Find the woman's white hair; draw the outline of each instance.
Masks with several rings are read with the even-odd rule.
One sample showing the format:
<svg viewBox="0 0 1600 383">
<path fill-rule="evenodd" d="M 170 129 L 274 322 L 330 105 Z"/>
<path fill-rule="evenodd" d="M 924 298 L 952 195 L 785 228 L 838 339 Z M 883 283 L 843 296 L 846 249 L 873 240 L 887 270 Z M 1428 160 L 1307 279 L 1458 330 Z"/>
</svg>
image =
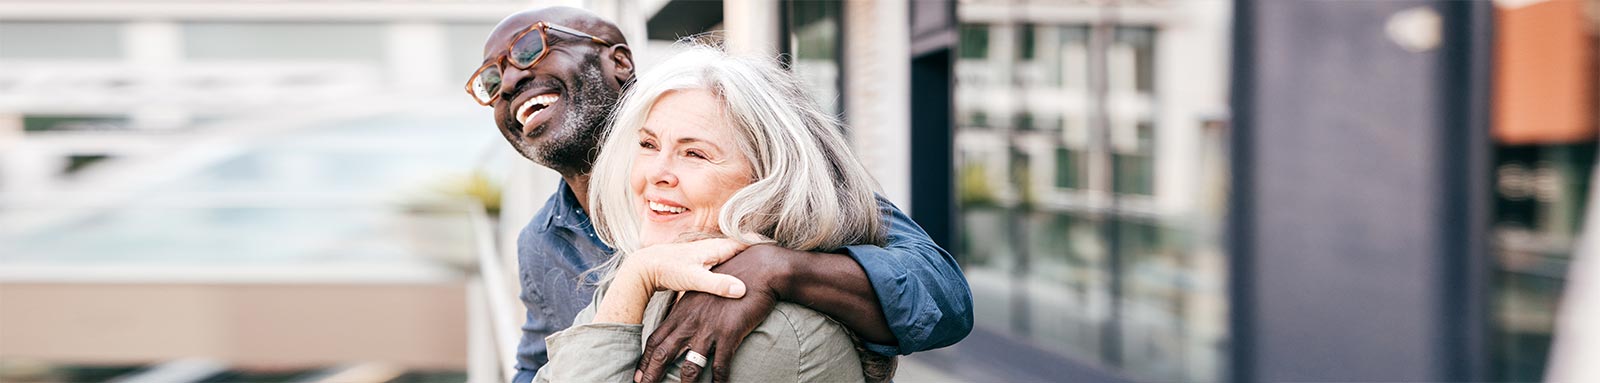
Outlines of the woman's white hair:
<svg viewBox="0 0 1600 383">
<path fill-rule="evenodd" d="M 841 135 L 843 125 L 809 96 L 799 79 L 770 59 L 732 56 L 710 46 L 690 44 L 686 50 L 638 77 L 611 116 L 612 122 L 591 175 L 589 203 L 599 236 L 616 250 L 616 256 L 594 270 L 605 272 L 605 281 L 628 254 L 640 249 L 638 199 L 628 182 L 640 139 L 639 131 L 655 103 L 668 92 L 699 89 L 711 91 L 720 102 L 719 108 L 731 123 L 739 151 L 753 167 L 753 182 L 732 195 L 721 209 L 718 224 L 722 236 L 750 244 L 767 243 L 802 251 L 832 251 L 851 244 L 885 244 L 887 235 L 874 194 L 875 183 Z M 756 233 L 766 238 L 748 238 L 742 233 Z"/>
</svg>

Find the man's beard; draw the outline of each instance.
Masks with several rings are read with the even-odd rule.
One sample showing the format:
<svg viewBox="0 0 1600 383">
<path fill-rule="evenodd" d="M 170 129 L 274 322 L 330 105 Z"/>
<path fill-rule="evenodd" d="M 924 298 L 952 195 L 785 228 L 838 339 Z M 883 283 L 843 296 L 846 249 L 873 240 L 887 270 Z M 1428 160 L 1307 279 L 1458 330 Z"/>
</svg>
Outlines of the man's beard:
<svg viewBox="0 0 1600 383">
<path fill-rule="evenodd" d="M 567 105 L 567 112 L 558 128 L 551 131 L 561 134 L 551 138 L 548 143 L 530 153 L 529 158 L 542 165 L 565 175 L 585 174 L 589 172 L 599 150 L 598 145 L 604 130 L 607 117 L 619 100 L 619 92 L 605 85 L 605 77 L 597 64 L 585 66 L 574 79 L 574 87 L 563 101 L 572 103 Z"/>
</svg>

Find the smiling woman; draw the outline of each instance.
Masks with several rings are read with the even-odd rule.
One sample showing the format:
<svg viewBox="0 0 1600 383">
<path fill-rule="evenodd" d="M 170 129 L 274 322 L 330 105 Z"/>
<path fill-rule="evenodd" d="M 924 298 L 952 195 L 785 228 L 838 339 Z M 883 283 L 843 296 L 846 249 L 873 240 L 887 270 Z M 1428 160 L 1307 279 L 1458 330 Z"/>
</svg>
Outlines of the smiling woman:
<svg viewBox="0 0 1600 383">
<path fill-rule="evenodd" d="M 706 233 L 718 231 L 717 219 L 722 204 L 741 188 L 753 181 L 750 160 L 742 154 L 727 117 L 718 107 L 717 97 L 710 90 L 694 89 L 667 92 L 656 103 L 643 128 L 639 129 L 639 148 L 630 177 L 630 191 L 637 196 L 638 213 L 645 217 L 641 227 L 641 246 L 672 242 L 679 233 Z"/>
<path fill-rule="evenodd" d="M 851 244 L 884 244 L 887 235 L 877 211 L 871 178 L 840 135 L 840 124 L 809 97 L 797 79 L 770 60 L 734 57 L 709 47 L 692 47 L 639 78 L 618 108 L 591 177 L 590 204 L 598 233 L 618 252 L 609 262 L 594 271 L 606 273 L 594 303 L 577 316 L 573 327 L 547 338 L 550 360 L 536 376 L 540 381 L 632 381 L 640 360 L 642 340 L 652 333 L 675 300 L 676 291 L 700 291 L 743 300 L 775 299 L 760 293 L 746 296 L 743 283 L 732 277 L 707 271 L 751 244 L 767 243 L 802 251 L 832 251 Z M 667 380 L 692 379 L 713 360 L 730 360 L 728 378 L 733 381 L 886 381 L 893 363 L 874 358 L 865 362 L 852 335 L 835 321 L 803 306 L 779 302 L 772 313 L 738 347 L 687 349 L 665 356 L 683 359 L 668 369 Z"/>
</svg>

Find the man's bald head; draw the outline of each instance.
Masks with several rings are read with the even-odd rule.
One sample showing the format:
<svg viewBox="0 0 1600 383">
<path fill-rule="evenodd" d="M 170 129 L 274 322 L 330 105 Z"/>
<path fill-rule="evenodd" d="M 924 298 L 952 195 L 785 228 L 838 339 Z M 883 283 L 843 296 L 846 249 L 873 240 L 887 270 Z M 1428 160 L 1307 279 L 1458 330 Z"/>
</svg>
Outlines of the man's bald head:
<svg viewBox="0 0 1600 383">
<path fill-rule="evenodd" d="M 495 109 L 494 116 L 501 133 L 515 149 L 525 157 L 568 176 L 586 174 L 592 165 L 605 120 L 620 97 L 622 87 L 634 78 L 631 52 L 621 31 L 612 23 L 586 10 L 569 7 L 549 7 L 527 10 L 508 16 L 497 25 L 486 41 L 483 55 L 484 67 L 500 75 L 497 96 L 490 106 Z M 506 59 L 514 42 L 522 51 L 517 54 L 539 54 L 538 59 L 526 68 L 516 68 Z M 521 44 L 511 40 L 540 22 L 564 27 L 544 30 L 549 40 L 540 45 L 538 31 L 523 36 Z M 597 37 L 610 45 L 602 44 L 574 33 Z M 518 60 L 534 60 L 534 57 L 522 57 Z"/>
<path fill-rule="evenodd" d="M 506 16 L 495 28 L 486 43 L 485 53 L 492 49 L 492 44 L 498 41 L 505 41 L 529 26 L 537 22 L 543 21 L 576 29 L 615 44 L 627 44 L 626 38 L 615 24 L 587 10 L 572 7 L 560 6 L 528 9 Z"/>
</svg>

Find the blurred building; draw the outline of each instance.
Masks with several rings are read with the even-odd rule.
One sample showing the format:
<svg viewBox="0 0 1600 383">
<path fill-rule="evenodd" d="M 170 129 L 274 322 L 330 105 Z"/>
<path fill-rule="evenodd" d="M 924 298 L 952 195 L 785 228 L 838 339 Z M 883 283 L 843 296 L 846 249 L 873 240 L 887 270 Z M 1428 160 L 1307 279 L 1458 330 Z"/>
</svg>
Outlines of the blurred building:
<svg viewBox="0 0 1600 383">
<path fill-rule="evenodd" d="M 962 344 L 909 357 L 907 363 L 959 379 L 1212 381 L 1305 379 L 1538 380 L 1545 366 L 1558 298 L 1583 210 L 1593 149 L 1594 81 L 1594 12 L 1578 2 L 1506 2 L 1494 16 L 1486 3 L 1454 2 L 1237 4 L 1229 2 L 1137 1 L 972 1 L 895 4 L 875 2 L 782 1 L 750 3 L 667 1 L 648 17 L 649 35 L 658 42 L 702 31 L 723 31 L 734 49 L 785 55 L 825 101 L 834 97 L 857 149 L 895 200 L 961 259 L 975 295 L 977 330 Z M 1497 118 L 1518 114 L 1525 120 L 1514 128 L 1485 116 L 1492 107 Z M 1504 10 L 1535 9 L 1533 17 L 1504 14 Z M 1518 70 L 1530 79 L 1504 80 Z"/>
<path fill-rule="evenodd" d="M 1225 266 L 1220 240 L 1225 173 L 1228 2 L 1047 2 L 984 1 L 942 2 L 854 2 L 820 1 L 733 2 L 667 1 L 647 21 L 653 45 L 704 31 L 722 31 L 732 50 L 784 56 L 824 105 L 833 105 L 849 124 L 850 137 L 889 198 L 908 211 L 962 261 L 974 294 L 977 331 L 962 345 L 907 358 L 913 376 L 956 379 L 1049 380 L 1068 377 L 1204 381 L 1222 379 L 1226 339 Z"/>
<path fill-rule="evenodd" d="M 485 159 L 507 154 L 488 116 L 461 92 L 461 85 L 480 61 L 484 38 L 497 20 L 528 5 L 523 1 L 147 1 L 8 1 L 0 7 L 0 324 L 0 381 L 94 381 L 141 376 L 148 381 L 407 381 L 460 378 L 466 368 L 475 262 L 488 227 L 469 200 Z"/>
<path fill-rule="evenodd" d="M 1592 182 L 1597 114 L 1598 2 L 1532 1 L 1259 2 L 1154 0 L 1092 1 L 573 0 L 531 3 L 587 7 L 622 26 L 642 71 L 672 54 L 680 37 L 713 31 L 736 52 L 777 56 L 805 79 L 815 97 L 849 122 L 848 136 L 889 197 L 961 261 L 974 293 L 976 329 L 963 343 L 903 358 L 900 381 L 1024 381 L 1541 380 Z M 509 270 L 516 236 L 560 178 L 506 150 L 486 113 L 458 88 L 480 60 L 484 36 L 496 21 L 529 1 L 150 1 L 10 1 L 0 8 L 0 359 L 0 380 L 36 361 L 80 366 L 60 375 L 95 380 L 127 374 L 211 374 L 194 381 L 335 379 L 353 374 L 413 374 L 376 381 L 457 379 L 464 368 L 483 382 L 503 379 L 521 312 Z M 486 167 L 504 168 L 504 193 L 477 195 L 500 206 L 499 226 L 426 186 Z"/>
<path fill-rule="evenodd" d="M 0 184 L 9 194 L 50 190 L 99 161 L 161 154 L 222 127 L 215 123 L 240 116 L 278 116 L 289 110 L 305 119 L 317 119 L 364 109 L 382 108 L 420 97 L 442 96 L 460 86 L 460 73 L 476 67 L 484 33 L 502 16 L 526 5 L 519 1 L 397 2 L 375 7 L 358 1 L 194 2 L 152 0 L 106 4 L 85 2 L 12 1 L 1 11 L 0 50 L 0 128 L 6 149 Z"/>
<path fill-rule="evenodd" d="M 1597 254 L 1576 252 L 1591 190 L 1600 68 L 1593 59 L 1600 53 L 1600 1 L 1461 2 L 1419 1 L 1413 2 L 1240 2 L 1235 11 L 1231 151 L 1233 158 L 1229 231 L 1231 377 L 1248 381 L 1382 380 L 1387 381 L 1527 381 L 1575 379 L 1598 370 L 1568 362 L 1564 373 L 1549 375 L 1551 342 L 1563 338 L 1555 318 L 1575 313 L 1559 304 L 1570 281 L 1569 263 Z"/>
<path fill-rule="evenodd" d="M 958 247 L 975 294 L 980 327 L 1033 341 L 1041 347 L 1139 379 L 1185 381 L 1221 379 L 1226 344 L 1225 265 L 1220 239 L 1226 163 L 1227 40 L 1230 2 L 1110 2 L 1104 3 L 972 1 L 956 5 L 961 24 L 955 69 L 956 168 L 960 234 Z"/>
</svg>

